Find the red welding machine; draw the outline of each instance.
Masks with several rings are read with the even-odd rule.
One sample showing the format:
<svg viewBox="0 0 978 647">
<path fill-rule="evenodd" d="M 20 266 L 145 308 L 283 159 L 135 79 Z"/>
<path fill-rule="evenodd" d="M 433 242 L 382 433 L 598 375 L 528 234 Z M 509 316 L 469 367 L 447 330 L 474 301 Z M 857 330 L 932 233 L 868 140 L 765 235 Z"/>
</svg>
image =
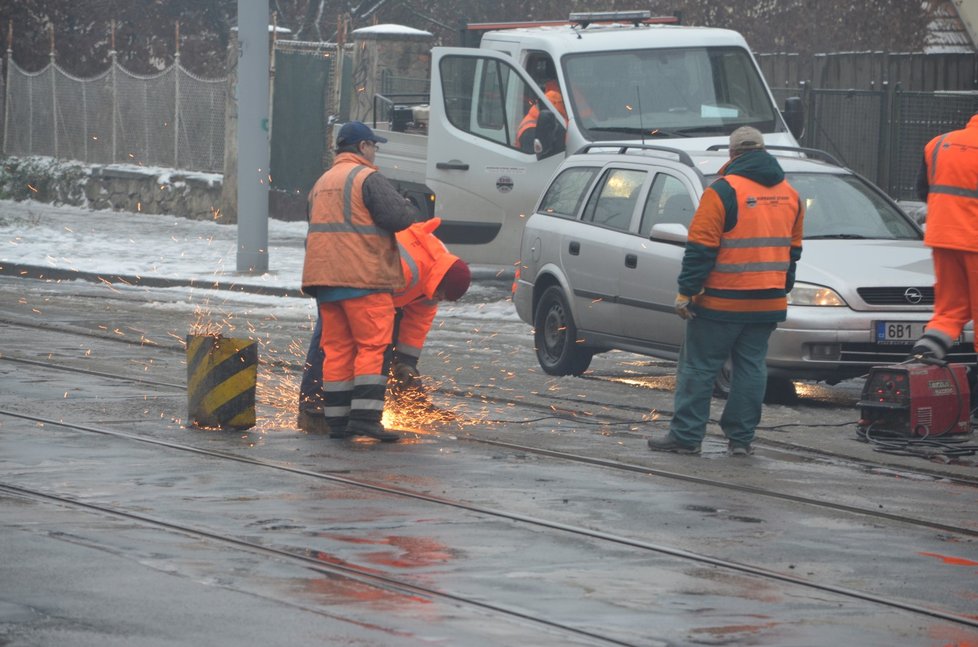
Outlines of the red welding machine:
<svg viewBox="0 0 978 647">
<path fill-rule="evenodd" d="M 857 432 L 861 438 L 876 437 L 920 438 L 941 436 L 943 441 L 966 440 L 971 433 L 970 416 L 970 393 L 966 366 L 961 364 L 947 364 L 913 362 L 899 365 L 874 367 L 870 370 L 858 404 L 861 409 Z"/>
</svg>

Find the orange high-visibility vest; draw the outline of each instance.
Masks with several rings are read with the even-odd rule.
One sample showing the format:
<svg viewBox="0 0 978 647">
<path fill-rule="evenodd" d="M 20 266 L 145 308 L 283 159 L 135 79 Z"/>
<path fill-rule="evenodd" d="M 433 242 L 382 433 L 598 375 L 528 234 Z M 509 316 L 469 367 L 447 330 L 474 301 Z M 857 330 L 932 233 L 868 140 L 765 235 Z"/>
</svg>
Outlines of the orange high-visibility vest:
<svg viewBox="0 0 978 647">
<path fill-rule="evenodd" d="M 930 246 L 967 251 L 978 251 L 978 115 L 974 115 L 965 128 L 936 137 L 927 144 L 924 151 L 928 183 L 927 216 L 924 243 Z"/>
<path fill-rule="evenodd" d="M 545 85 L 545 95 L 558 111 L 563 118 L 566 126 L 568 123 L 568 119 L 565 105 L 561 94 L 557 82 L 553 80 L 548 80 Z M 534 102 L 519 125 L 515 138 L 514 145 L 519 146 L 521 137 L 526 130 L 536 127 L 540 111 L 538 103 Z"/>
<path fill-rule="evenodd" d="M 723 176 L 736 192 L 738 204 L 737 224 L 729 231 L 723 232 L 715 265 L 705 282 L 706 288 L 744 290 L 784 289 L 790 262 L 790 250 L 794 226 L 800 210 L 798 193 L 786 182 L 768 187 L 738 175 Z"/>
<path fill-rule="evenodd" d="M 432 232 L 441 224 L 441 218 L 433 218 L 427 221 L 417 223 L 396 234 L 401 256 L 402 268 L 406 282 L 405 288 L 394 293 L 394 306 L 402 309 L 402 316 L 399 324 L 396 345 L 399 352 L 418 357 L 437 311 L 437 301 L 433 298 L 441 282 L 451 266 L 458 260 Z"/>
<path fill-rule="evenodd" d="M 303 289 L 318 286 L 395 290 L 405 285 L 395 235 L 377 226 L 363 201 L 362 187 L 365 179 L 377 169 L 362 157 L 349 152 L 338 155 L 332 167 L 321 176 L 310 192 L 310 218 L 302 280 Z"/>
</svg>

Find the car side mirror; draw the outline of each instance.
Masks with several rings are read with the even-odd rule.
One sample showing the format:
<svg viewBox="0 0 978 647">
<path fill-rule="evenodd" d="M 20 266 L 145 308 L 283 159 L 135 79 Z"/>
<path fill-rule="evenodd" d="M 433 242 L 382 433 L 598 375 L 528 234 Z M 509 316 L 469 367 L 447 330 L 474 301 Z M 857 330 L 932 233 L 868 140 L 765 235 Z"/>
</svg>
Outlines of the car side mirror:
<svg viewBox="0 0 978 647">
<path fill-rule="evenodd" d="M 565 143 L 565 129 L 552 111 L 541 106 L 537 121 L 534 148 L 538 160 L 545 158 L 564 151 Z"/>
<path fill-rule="evenodd" d="M 685 245 L 688 239 L 688 230 L 685 225 L 674 223 L 661 223 L 653 226 L 651 230 L 649 238 L 656 241 L 682 245 Z"/>
<path fill-rule="evenodd" d="M 796 139 L 800 139 L 804 135 L 805 125 L 804 105 L 800 97 L 789 97 L 785 99 L 785 108 L 782 115 L 791 133 Z"/>
</svg>

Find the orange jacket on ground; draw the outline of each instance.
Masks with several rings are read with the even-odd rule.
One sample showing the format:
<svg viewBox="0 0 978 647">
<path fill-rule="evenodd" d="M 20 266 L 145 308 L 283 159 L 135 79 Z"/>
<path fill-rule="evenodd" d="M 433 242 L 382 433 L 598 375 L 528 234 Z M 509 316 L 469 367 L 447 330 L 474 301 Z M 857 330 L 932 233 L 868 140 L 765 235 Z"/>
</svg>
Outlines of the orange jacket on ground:
<svg viewBox="0 0 978 647">
<path fill-rule="evenodd" d="M 427 221 L 416 223 L 395 235 L 400 249 L 402 268 L 406 283 L 404 288 L 394 293 L 394 305 L 402 311 L 395 348 L 400 353 L 418 357 L 437 311 L 436 291 L 449 268 L 458 260 L 432 232 L 442 223 L 438 217 Z"/>
<path fill-rule="evenodd" d="M 924 241 L 928 246 L 967 251 L 978 251 L 978 115 L 974 115 L 964 129 L 949 132 L 933 139 L 925 147 L 924 158 L 927 174 L 927 216 Z"/>
<path fill-rule="evenodd" d="M 310 220 L 307 238 L 302 283 L 303 290 L 317 286 L 394 290 L 403 287 L 404 282 L 398 250 L 394 235 L 385 229 L 378 227 L 364 203 L 362 189 L 364 180 L 377 169 L 361 156 L 351 153 L 340 153 L 332 167 L 320 177 L 310 193 Z"/>
</svg>

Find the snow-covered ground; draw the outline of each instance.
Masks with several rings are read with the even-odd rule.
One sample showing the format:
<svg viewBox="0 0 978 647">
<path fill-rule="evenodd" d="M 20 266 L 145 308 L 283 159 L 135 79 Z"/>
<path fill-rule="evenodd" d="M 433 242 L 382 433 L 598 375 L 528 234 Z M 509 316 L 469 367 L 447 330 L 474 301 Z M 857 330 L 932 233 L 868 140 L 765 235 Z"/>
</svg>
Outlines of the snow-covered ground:
<svg viewBox="0 0 978 647">
<path fill-rule="evenodd" d="M 30 201 L 17 202 L 0 199 L 0 264 L 18 264 L 96 273 L 195 281 L 293 289 L 299 289 L 302 271 L 306 223 L 268 220 L 268 272 L 261 274 L 241 274 L 236 271 L 237 227 L 170 216 L 95 210 Z M 468 294 L 458 303 L 445 303 L 440 309 L 440 316 L 461 316 L 480 319 L 519 320 L 501 281 L 480 281 L 479 277 L 493 277 L 500 268 L 473 267 L 475 279 Z M 274 307 L 298 308 L 314 316 L 312 299 L 292 299 L 235 293 L 234 301 L 249 301 Z M 175 288 L 171 289 L 207 294 L 214 290 Z"/>
</svg>

